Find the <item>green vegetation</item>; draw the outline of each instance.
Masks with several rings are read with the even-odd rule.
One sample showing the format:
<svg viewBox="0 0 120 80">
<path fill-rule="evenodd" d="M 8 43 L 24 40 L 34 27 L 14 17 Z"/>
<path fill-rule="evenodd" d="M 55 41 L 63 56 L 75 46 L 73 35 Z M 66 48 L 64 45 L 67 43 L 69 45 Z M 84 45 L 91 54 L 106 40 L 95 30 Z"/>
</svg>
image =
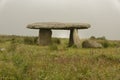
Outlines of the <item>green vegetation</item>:
<svg viewBox="0 0 120 80">
<path fill-rule="evenodd" d="M 120 41 L 114 40 L 107 40 L 105 36 L 96 38 L 95 36 L 91 36 L 90 39 L 90 40 L 94 40 L 102 44 L 104 48 L 109 48 L 110 47 L 115 48 L 116 47 L 120 47 Z"/>
<path fill-rule="evenodd" d="M 0 36 L 0 49 L 5 48 L 5 50 L 0 50 L 0 80 L 120 80 L 120 49 L 119 44 L 120 46 L 120 41 L 110 41 L 104 42 L 104 40 L 98 40 L 101 44 L 103 41 L 105 45 L 108 44 L 107 48 L 98 49 L 94 49 L 72 48 L 74 47 L 69 48 L 67 47 L 68 39 L 55 39 L 51 41 L 53 41 L 53 45 L 47 46 L 39 46 L 37 45 L 36 40 L 37 42 L 36 37 L 30 37 L 12 36 Z M 36 43 L 35 45 L 32 44 Z M 55 44 L 54 42 L 55 40 Z"/>
<path fill-rule="evenodd" d="M 107 40 L 105 36 L 99 37 L 96 38 L 95 36 L 91 36 L 90 39 L 99 40 Z"/>
</svg>

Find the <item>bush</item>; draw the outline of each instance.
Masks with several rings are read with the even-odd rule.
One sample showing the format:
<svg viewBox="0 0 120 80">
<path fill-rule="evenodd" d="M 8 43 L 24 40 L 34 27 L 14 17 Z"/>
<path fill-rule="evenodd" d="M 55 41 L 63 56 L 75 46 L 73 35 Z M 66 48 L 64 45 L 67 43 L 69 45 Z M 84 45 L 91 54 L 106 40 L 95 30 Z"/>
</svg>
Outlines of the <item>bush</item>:
<svg viewBox="0 0 120 80">
<path fill-rule="evenodd" d="M 29 45 L 37 44 L 37 42 L 38 38 L 36 37 L 25 37 L 24 40 L 24 44 L 31 44 Z"/>
<path fill-rule="evenodd" d="M 101 43 L 102 44 L 104 48 L 108 48 L 110 45 L 110 43 L 106 40 Z"/>
<path fill-rule="evenodd" d="M 116 47 L 120 47 L 120 43 L 119 41 L 116 45 Z"/>
<path fill-rule="evenodd" d="M 107 40 L 105 36 L 101 37 L 96 38 L 99 40 Z"/>
<path fill-rule="evenodd" d="M 52 38 L 52 43 L 55 44 L 60 44 L 61 43 L 60 39 L 56 38 Z"/>
<path fill-rule="evenodd" d="M 93 40 L 97 38 L 95 36 L 91 36 L 91 37 L 89 38 Z"/>
</svg>

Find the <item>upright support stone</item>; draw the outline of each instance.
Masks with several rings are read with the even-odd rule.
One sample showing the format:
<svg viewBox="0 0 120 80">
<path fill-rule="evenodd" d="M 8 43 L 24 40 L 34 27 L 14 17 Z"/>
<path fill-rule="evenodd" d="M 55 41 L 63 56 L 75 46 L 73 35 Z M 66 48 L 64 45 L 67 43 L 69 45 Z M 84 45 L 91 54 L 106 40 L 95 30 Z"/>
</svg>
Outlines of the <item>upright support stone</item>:
<svg viewBox="0 0 120 80">
<path fill-rule="evenodd" d="M 78 33 L 78 29 L 74 29 L 73 34 L 74 45 L 76 45 L 79 49 L 80 45 L 80 41 Z"/>
<path fill-rule="evenodd" d="M 74 45 L 73 35 L 74 29 L 70 29 L 70 33 L 69 40 L 69 47 L 73 45 Z"/>
<path fill-rule="evenodd" d="M 40 29 L 39 32 L 38 44 L 41 45 L 49 45 L 51 42 L 51 37 L 52 33 L 51 29 Z"/>
<path fill-rule="evenodd" d="M 76 47 L 80 47 L 80 41 L 78 33 L 78 29 L 71 29 L 70 32 L 69 45 L 69 47 L 73 45 L 78 46 Z"/>
</svg>

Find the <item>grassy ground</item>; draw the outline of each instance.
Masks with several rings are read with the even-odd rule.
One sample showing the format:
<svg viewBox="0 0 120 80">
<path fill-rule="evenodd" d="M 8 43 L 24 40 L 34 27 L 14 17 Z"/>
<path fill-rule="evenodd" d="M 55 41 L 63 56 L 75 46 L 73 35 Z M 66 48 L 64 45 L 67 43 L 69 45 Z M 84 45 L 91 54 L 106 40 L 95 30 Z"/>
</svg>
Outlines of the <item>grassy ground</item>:
<svg viewBox="0 0 120 80">
<path fill-rule="evenodd" d="M 46 47 L 35 45 L 31 45 L 23 43 L 22 44 L 22 38 L 20 37 L 18 38 L 21 39 L 21 41 L 20 41 L 17 42 L 10 38 L 9 39 L 5 38 L 1 38 L 0 47 L 0 48 L 4 48 L 6 50 L 0 51 L 0 80 L 120 80 L 120 48 L 118 47 L 111 47 L 99 49 L 86 49 L 80 48 L 78 49 L 73 47 L 71 48 L 67 48 L 67 44 L 68 40 L 66 39 L 61 39 L 61 44 L 57 45 L 45 46 Z M 1 40 L 4 39 L 4 41 Z"/>
</svg>

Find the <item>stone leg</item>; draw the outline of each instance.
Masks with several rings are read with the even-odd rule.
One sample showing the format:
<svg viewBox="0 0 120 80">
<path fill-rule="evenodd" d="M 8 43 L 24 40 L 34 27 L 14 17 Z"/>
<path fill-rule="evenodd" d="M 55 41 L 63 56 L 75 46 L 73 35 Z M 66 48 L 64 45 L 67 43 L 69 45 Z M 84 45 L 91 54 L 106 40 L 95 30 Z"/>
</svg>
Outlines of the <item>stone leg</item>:
<svg viewBox="0 0 120 80">
<path fill-rule="evenodd" d="M 70 32 L 69 45 L 69 47 L 74 45 L 79 48 L 80 46 L 80 41 L 78 33 L 78 29 L 71 29 Z"/>
<path fill-rule="evenodd" d="M 69 42 L 69 47 L 73 45 L 74 45 L 73 37 L 73 33 L 74 29 L 71 29 L 70 31 Z"/>
<path fill-rule="evenodd" d="M 47 45 L 51 44 L 51 39 L 52 33 L 51 29 L 40 29 L 39 32 L 38 44 L 41 45 Z"/>
</svg>

